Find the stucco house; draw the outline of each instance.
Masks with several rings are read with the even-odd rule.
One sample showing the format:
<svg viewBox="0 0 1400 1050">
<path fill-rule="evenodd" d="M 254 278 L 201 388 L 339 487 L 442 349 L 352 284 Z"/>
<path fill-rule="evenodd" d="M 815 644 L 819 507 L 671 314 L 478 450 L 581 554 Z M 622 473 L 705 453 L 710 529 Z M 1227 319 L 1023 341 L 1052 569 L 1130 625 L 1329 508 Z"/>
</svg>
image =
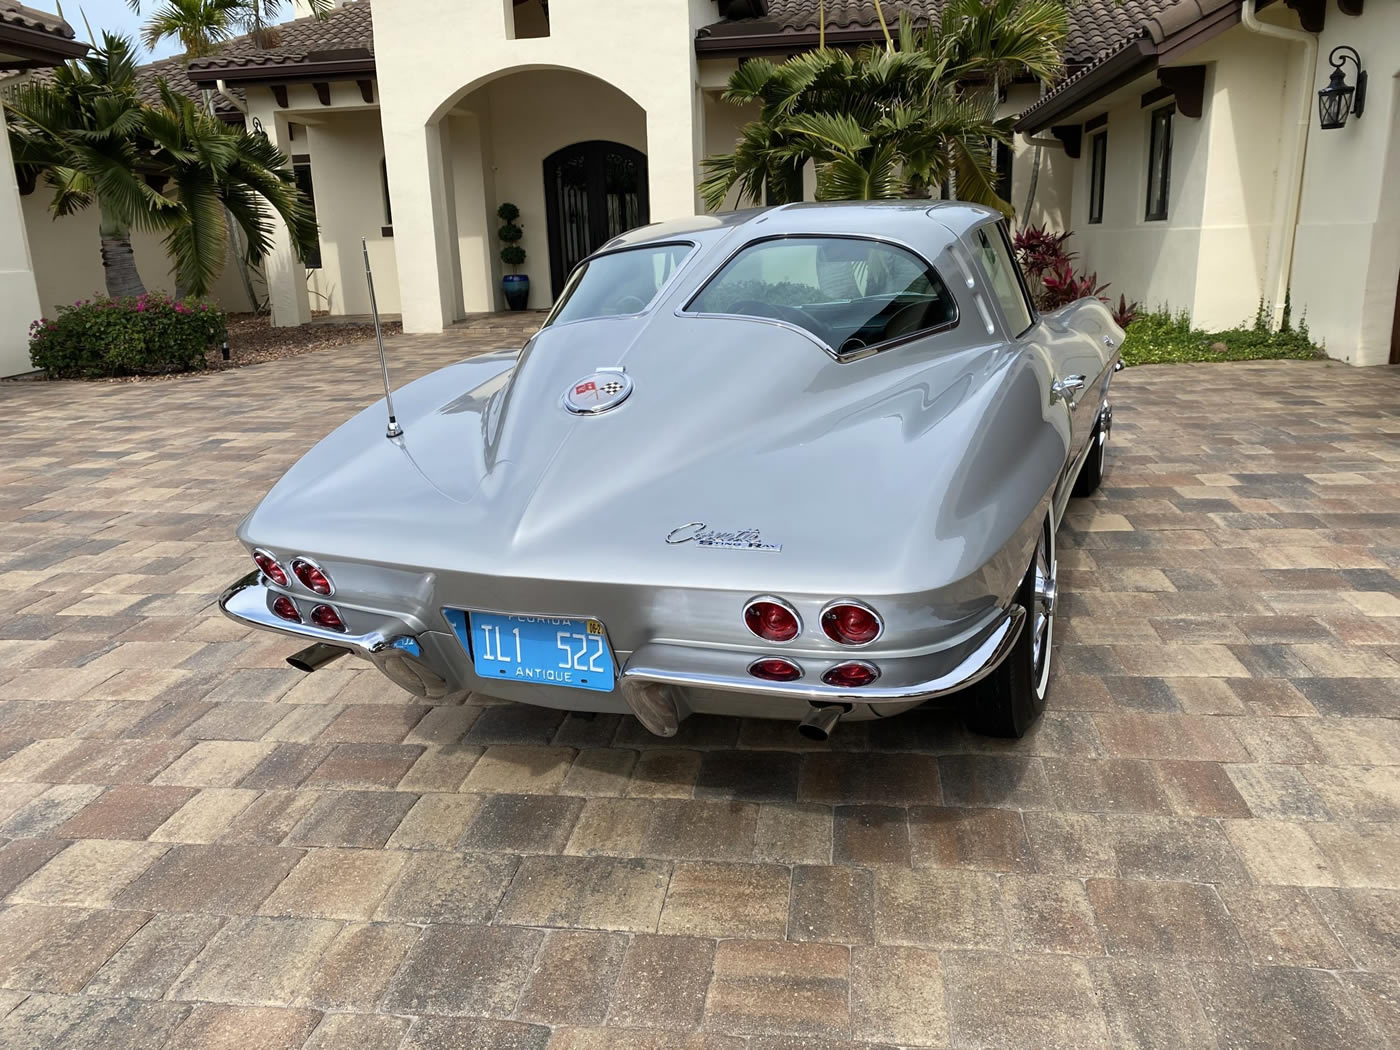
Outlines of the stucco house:
<svg viewBox="0 0 1400 1050">
<path fill-rule="evenodd" d="M 357 315 L 369 310 L 359 240 L 369 241 L 381 311 L 401 314 L 408 332 L 435 332 L 469 314 L 502 308 L 495 207 L 508 200 L 520 207 L 533 307 L 548 306 L 574 262 L 625 227 L 701 213 L 696 187 L 704 156 L 729 150 L 750 113 L 719 99 L 730 72 L 751 55 L 781 57 L 816 45 L 818 0 L 395 0 L 376 21 L 369 0 L 348 0 L 326 19 L 290 21 L 271 49 L 236 40 L 214 58 L 156 63 L 146 72 L 210 99 L 219 114 L 265 133 L 293 158 L 300 179 L 313 193 L 320 222 L 320 259 L 308 274 L 283 241 L 265 271 L 274 324 L 302 324 L 314 309 Z M 1385 362 L 1393 353 L 1400 246 L 1400 180 L 1382 178 L 1400 159 L 1400 4 L 1393 0 L 1257 0 L 1186 0 L 1085 0 L 1072 8 L 1067 79 L 1047 92 L 1028 82 L 1007 87 L 1001 113 L 1019 116 L 1017 143 L 999 156 L 1003 193 L 1018 209 L 1018 222 L 1073 229 L 1082 261 L 1130 299 L 1187 310 L 1204 326 L 1227 326 L 1251 319 L 1261 298 L 1281 311 L 1284 291 L 1333 355 L 1360 364 Z M 41 303 L 70 301 L 101 286 L 100 264 L 83 216 L 52 222 L 42 192 L 23 198 Z M 1326 55 L 1342 42 L 1357 47 L 1370 82 L 1364 112 L 1339 129 L 1318 129 L 1317 90 L 1328 83 Z M 827 0 L 828 44 L 849 47 L 881 36 L 872 0 Z M 135 245 L 146 281 L 159 285 L 167 266 L 155 241 Z M 884 0 L 887 18 L 907 8 L 920 22 L 939 9 L 939 0 Z M 227 273 L 216 292 L 234 310 L 248 305 L 241 281 Z"/>
<path fill-rule="evenodd" d="M 0 110 L 0 377 L 29 370 L 28 325 L 40 312 L 40 297 L 28 243 L 3 110 Z M 0 0 L 0 74 L 55 65 L 86 53 L 86 45 L 74 40 L 73 30 L 63 19 L 8 0 Z"/>
</svg>

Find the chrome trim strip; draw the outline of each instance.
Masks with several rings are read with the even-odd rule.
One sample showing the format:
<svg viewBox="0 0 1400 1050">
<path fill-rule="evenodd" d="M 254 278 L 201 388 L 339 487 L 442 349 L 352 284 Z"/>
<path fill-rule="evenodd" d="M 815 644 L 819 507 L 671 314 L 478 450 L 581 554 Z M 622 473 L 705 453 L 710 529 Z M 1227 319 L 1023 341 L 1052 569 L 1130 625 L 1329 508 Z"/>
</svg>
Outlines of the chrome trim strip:
<svg viewBox="0 0 1400 1050">
<path fill-rule="evenodd" d="M 870 605 L 857 599 L 843 598 L 831 601 L 821 609 L 818 619 L 818 625 L 822 630 L 823 636 L 846 649 L 859 649 L 872 645 L 880 639 L 885 632 L 885 623 L 882 616 Z M 879 628 L 877 634 L 867 642 L 855 643 L 844 643 L 826 633 L 823 621 L 826 613 L 832 609 L 844 605 L 854 606 L 864 610 L 873 616 L 877 622 Z"/>
<path fill-rule="evenodd" d="M 929 678 L 903 683 L 887 681 L 893 674 L 886 670 L 887 684 L 845 689 L 803 679 L 788 683 L 776 683 L 750 677 L 742 670 L 729 671 L 730 664 L 737 669 L 747 665 L 732 663 L 735 655 L 668 644 L 643 646 L 634 653 L 619 675 L 625 694 L 628 683 L 647 682 L 690 688 L 741 692 L 755 695 L 826 702 L 918 702 L 951 693 L 981 680 L 1002 662 L 1018 638 L 1027 616 L 1023 607 L 1012 604 L 998 622 L 952 667 Z M 836 659 L 832 665 L 850 662 Z"/>
<path fill-rule="evenodd" d="M 804 631 L 804 625 L 801 615 L 793 605 L 780 597 L 767 594 L 762 594 L 750 598 L 744 605 L 741 612 L 741 618 L 744 622 L 745 627 L 758 639 L 767 644 L 792 644 L 800 639 Z M 747 613 L 750 607 L 761 602 L 768 602 L 779 606 L 787 611 L 793 616 L 797 626 L 797 632 L 791 639 L 783 640 L 767 639 L 748 628 L 747 619 Z"/>
</svg>

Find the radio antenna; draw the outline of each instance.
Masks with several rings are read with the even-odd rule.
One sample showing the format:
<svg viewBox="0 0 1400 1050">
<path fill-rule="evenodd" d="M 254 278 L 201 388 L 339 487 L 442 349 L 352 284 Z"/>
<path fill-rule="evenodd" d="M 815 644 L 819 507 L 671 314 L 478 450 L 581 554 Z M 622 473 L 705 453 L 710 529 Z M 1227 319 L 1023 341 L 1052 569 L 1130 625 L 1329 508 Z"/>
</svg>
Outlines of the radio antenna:
<svg viewBox="0 0 1400 1050">
<path fill-rule="evenodd" d="M 362 248 L 371 309 L 380 359 L 388 417 L 386 432 L 386 438 L 392 439 L 402 435 L 403 431 L 396 419 L 392 401 L 387 361 L 375 294 L 370 261 L 366 239 L 362 237 Z"/>
</svg>

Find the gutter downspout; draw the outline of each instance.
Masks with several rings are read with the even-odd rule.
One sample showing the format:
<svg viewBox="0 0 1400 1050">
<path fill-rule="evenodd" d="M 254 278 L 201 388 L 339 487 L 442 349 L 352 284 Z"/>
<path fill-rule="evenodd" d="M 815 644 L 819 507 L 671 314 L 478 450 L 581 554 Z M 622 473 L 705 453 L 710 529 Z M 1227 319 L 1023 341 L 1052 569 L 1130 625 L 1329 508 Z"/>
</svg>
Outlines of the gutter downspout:
<svg viewBox="0 0 1400 1050">
<path fill-rule="evenodd" d="M 1274 324 L 1279 324 L 1284 305 L 1289 293 L 1300 209 L 1305 156 L 1311 120 L 1318 47 L 1317 35 L 1306 31 L 1260 22 L 1256 16 L 1257 0 L 1242 0 L 1241 24 L 1249 32 L 1303 45 L 1301 89 L 1291 168 L 1281 213 L 1275 221 L 1276 231 L 1282 234 L 1280 242 L 1272 310 Z"/>
<path fill-rule="evenodd" d="M 215 83 L 217 91 L 238 110 L 247 118 L 250 114 L 247 105 L 233 94 L 229 89 L 226 81 L 222 79 L 218 79 Z"/>
</svg>

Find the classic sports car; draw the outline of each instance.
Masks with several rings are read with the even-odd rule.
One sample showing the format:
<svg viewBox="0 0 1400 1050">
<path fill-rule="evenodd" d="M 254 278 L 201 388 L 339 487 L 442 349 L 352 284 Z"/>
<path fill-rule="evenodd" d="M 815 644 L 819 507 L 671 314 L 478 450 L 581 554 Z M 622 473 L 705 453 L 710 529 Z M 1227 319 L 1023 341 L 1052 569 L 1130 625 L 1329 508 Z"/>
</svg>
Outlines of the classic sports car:
<svg viewBox="0 0 1400 1050">
<path fill-rule="evenodd" d="M 648 226 L 616 238 L 577 267 L 541 329 L 522 350 L 476 355 L 404 386 L 392 396 L 403 433 L 386 435 L 384 402 L 359 414 L 312 448 L 238 527 L 258 567 L 223 594 L 221 606 L 233 619 L 312 643 L 289 660 L 308 672 L 349 652 L 369 659 L 401 687 L 426 698 L 463 690 L 567 710 L 633 712 L 650 731 L 668 737 L 691 712 L 793 719 L 809 737 L 825 738 L 841 719 L 883 718 L 957 691 L 975 731 L 1020 736 L 1045 707 L 1056 598 L 1055 531 L 1068 500 L 1098 486 L 1112 417 L 1106 394 L 1123 334 L 1101 302 L 1089 298 L 1042 317 L 1031 304 L 1001 217 L 976 205 L 922 201 L 787 206 Z"/>
</svg>

